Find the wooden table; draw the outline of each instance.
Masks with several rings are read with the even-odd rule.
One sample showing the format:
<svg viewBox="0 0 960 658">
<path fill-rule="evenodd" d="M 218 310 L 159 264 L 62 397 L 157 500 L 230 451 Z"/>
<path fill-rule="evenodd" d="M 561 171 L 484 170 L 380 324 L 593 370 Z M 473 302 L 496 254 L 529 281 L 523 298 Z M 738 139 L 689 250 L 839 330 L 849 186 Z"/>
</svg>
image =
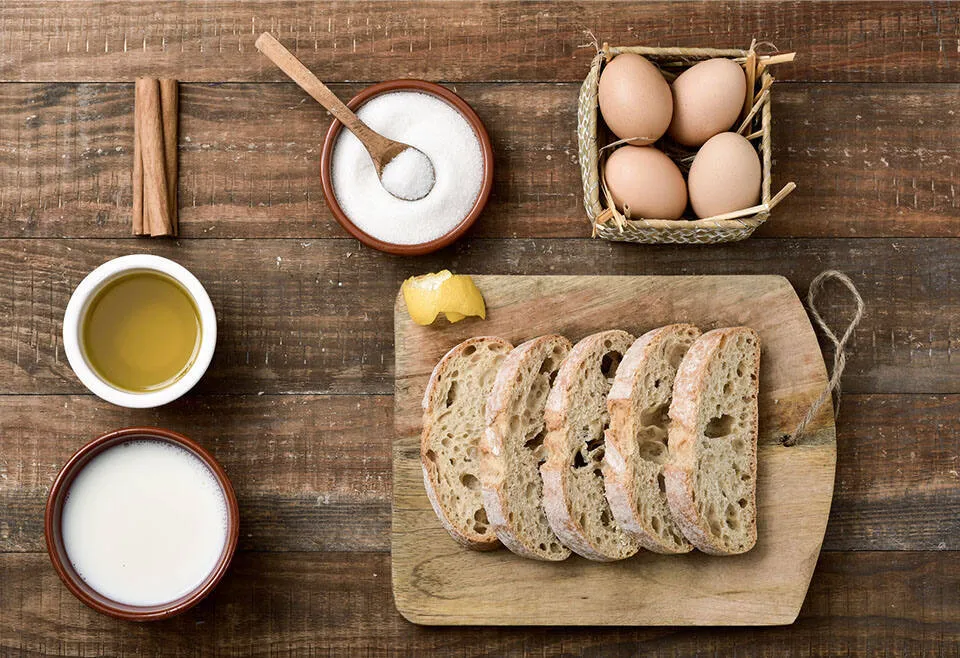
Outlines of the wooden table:
<svg viewBox="0 0 960 658">
<path fill-rule="evenodd" d="M 740 2 L 670 4 L 443 2 L 163 3 L 7 2 L 0 9 L 0 459 L 0 654 L 424 654 L 763 655 L 957 655 L 960 650 L 960 429 L 960 46 L 960 11 L 950 3 Z M 477 273 L 650 274 L 779 273 L 802 292 L 816 273 L 833 266 L 852 275 L 869 307 L 851 343 L 838 434 L 836 491 L 823 554 L 798 622 L 790 627 L 759 629 L 431 629 L 408 624 L 393 607 L 389 563 L 393 367 L 392 299 L 405 276 L 444 268 Z M 617 44 L 746 46 L 753 36 L 799 52 L 796 64 L 778 67 L 774 101 L 775 186 L 794 179 L 800 187 L 750 241 L 712 248 L 642 247 L 592 240 L 581 204 L 575 133 L 575 98 L 592 52 L 585 30 Z M 85 609 L 59 582 L 44 551 L 42 513 L 46 492 L 60 466 L 80 445 L 104 431 L 131 424 L 156 424 L 185 432 L 211 450 L 233 478 L 244 519 L 239 551 L 229 575 L 209 599 L 180 618 L 144 626 L 118 622 Z M 494 197 L 474 232 L 453 247 L 418 260 L 385 256 L 348 239 L 325 207 L 316 170 L 327 115 L 254 50 L 254 39 L 270 29 L 345 99 L 371 81 L 408 76 L 446 82 L 475 107 L 490 129 L 498 160 Z M 168 256 L 191 268 L 208 288 L 219 316 L 221 337 L 213 365 L 196 391 L 169 407 L 148 411 L 120 410 L 87 394 L 66 363 L 60 337 L 63 309 L 75 284 L 96 265 L 114 256 L 143 251 Z M 130 234 L 133 77 L 178 77 L 181 85 L 180 188 L 181 240 L 133 239 Z M 827 320 L 840 325 L 853 309 L 845 296 L 830 288 Z"/>
</svg>

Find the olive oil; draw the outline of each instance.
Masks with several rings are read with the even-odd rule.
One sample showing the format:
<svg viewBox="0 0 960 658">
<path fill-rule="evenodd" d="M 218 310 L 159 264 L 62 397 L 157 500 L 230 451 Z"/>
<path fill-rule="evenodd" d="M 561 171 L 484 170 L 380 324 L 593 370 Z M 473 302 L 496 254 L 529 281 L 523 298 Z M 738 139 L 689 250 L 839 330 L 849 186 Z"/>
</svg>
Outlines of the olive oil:
<svg viewBox="0 0 960 658">
<path fill-rule="evenodd" d="M 99 377 L 113 387 L 135 393 L 144 393 L 164 388 L 179 379 L 194 363 L 201 341 L 201 333 L 199 312 L 190 294 L 177 282 L 169 276 L 154 271 L 138 271 L 123 275 L 105 285 L 90 301 L 82 323 L 81 344 L 86 360 Z"/>
</svg>

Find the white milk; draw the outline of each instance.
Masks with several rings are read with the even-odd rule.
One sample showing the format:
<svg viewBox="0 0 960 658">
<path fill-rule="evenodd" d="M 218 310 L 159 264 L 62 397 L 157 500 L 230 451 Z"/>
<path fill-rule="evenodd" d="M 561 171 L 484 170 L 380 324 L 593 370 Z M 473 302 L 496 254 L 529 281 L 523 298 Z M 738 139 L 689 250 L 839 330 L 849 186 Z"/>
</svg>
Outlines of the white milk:
<svg viewBox="0 0 960 658">
<path fill-rule="evenodd" d="M 109 599 L 129 605 L 148 606 L 168 603 L 190 592 L 213 571 L 226 543 L 227 531 L 226 499 L 218 481 L 208 467 L 192 453 L 176 445 L 157 440 L 135 440 L 111 447 L 94 457 L 78 474 L 71 485 L 63 507 L 61 524 L 65 550 L 74 569 L 88 585 Z"/>
</svg>

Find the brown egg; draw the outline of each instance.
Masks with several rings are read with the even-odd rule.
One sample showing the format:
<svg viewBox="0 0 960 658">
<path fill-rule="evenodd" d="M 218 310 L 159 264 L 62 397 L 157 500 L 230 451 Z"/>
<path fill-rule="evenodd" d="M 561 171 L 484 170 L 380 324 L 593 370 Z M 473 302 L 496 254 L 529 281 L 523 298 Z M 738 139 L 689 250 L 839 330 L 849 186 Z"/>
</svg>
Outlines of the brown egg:
<svg viewBox="0 0 960 658">
<path fill-rule="evenodd" d="M 699 146 L 715 135 L 730 129 L 738 118 L 746 97 L 746 81 L 743 69 L 730 59 L 717 58 L 701 62 L 688 69 L 675 79 L 672 85 L 674 108 L 672 120 L 668 132 L 673 139 L 686 146 Z"/>
<path fill-rule="evenodd" d="M 607 127 L 620 139 L 631 139 L 630 144 L 641 145 L 653 143 L 665 133 L 670 123 L 673 110 L 672 95 L 668 84 L 658 69 L 644 57 L 633 54 L 622 54 L 612 59 L 604 68 L 600 78 L 598 96 L 600 110 Z"/>
<path fill-rule="evenodd" d="M 712 137 L 701 147 L 692 164 L 688 176 L 688 185 L 691 204 L 696 215 L 701 218 L 709 217 L 757 205 L 759 201 L 762 172 L 758 153 L 747 139 L 735 133 L 725 132 Z"/>
<path fill-rule="evenodd" d="M 632 218 L 663 219 L 678 219 L 683 213 L 687 204 L 687 194 L 686 185 L 679 169 L 664 153 L 653 147 L 628 145 L 617 149 L 608 159 L 604 167 L 605 180 L 618 209 L 626 214 L 628 208 Z"/>
</svg>

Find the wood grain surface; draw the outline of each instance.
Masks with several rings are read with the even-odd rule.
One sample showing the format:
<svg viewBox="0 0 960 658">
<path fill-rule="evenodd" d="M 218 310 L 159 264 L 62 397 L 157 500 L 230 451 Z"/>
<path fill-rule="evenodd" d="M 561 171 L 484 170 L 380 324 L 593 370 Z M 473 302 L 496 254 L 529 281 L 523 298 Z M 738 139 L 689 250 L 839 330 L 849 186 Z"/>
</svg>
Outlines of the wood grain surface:
<svg viewBox="0 0 960 658">
<path fill-rule="evenodd" d="M 486 320 L 425 327 L 415 324 L 406 312 L 402 295 L 397 294 L 395 315 L 396 381 L 393 456 L 392 578 L 395 602 L 403 617 L 420 624 L 465 625 L 626 625 L 729 626 L 790 624 L 796 619 L 818 558 L 832 498 L 836 452 L 835 428 L 829 403 L 814 416 L 797 446 L 781 446 L 781 438 L 794 430 L 826 385 L 828 379 L 817 340 L 802 304 L 787 280 L 777 276 L 646 277 L 574 276 L 474 276 L 487 304 Z M 424 488 L 420 455 L 421 401 L 436 362 L 454 346 L 480 332 L 504 338 L 515 345 L 540 335 L 558 333 L 575 342 L 599 331 L 622 328 L 636 337 L 656 327 L 687 321 L 705 330 L 746 324 L 760 336 L 759 436 L 757 450 L 757 546 L 743 555 L 720 558 L 697 552 L 686 555 L 658 555 L 648 552 L 614 563 L 596 563 L 574 556 L 560 564 L 524 559 L 504 549 L 479 554 L 455 543 L 437 519 Z"/>
<path fill-rule="evenodd" d="M 799 187 L 762 228 L 760 235 L 784 237 L 960 236 L 960 199 L 958 192 L 960 138 L 952 128 L 960 114 L 960 84 L 918 85 L 777 83 L 773 95 L 773 167 L 775 187 L 797 180 Z M 180 162 L 181 236 L 191 238 L 348 237 L 324 205 L 318 166 L 319 152 L 329 119 L 322 107 L 291 83 L 260 85 L 248 84 L 181 85 Z M 129 84 L 7 84 L 0 92 L 0 237 L 89 237 L 130 238 L 133 87 Z M 490 204 L 471 234 L 484 237 L 590 237 L 590 225 L 582 209 L 575 128 L 578 84 L 512 84 L 465 83 L 450 86 L 474 107 L 487 126 L 496 152 L 495 181 Z M 353 96 L 363 85 L 332 85 L 344 99 Z"/>
<path fill-rule="evenodd" d="M 591 35 L 615 45 L 643 45 L 747 48 L 752 38 L 773 43 L 782 51 L 799 50 L 803 55 L 784 78 L 818 81 L 957 82 L 960 53 L 956 47 L 960 21 L 951 2 L 765 2 L 761 0 L 688 3 L 652 2 L 519 2 L 508 0 L 464 4 L 455 0 L 415 4 L 366 1 L 240 3 L 229 0 L 191 4 L 172 2 L 131 3 L 120 0 L 56 3 L 34 0 L 6 5 L 0 15 L 3 54 L 0 79 L 12 81 L 117 81 L 143 75 L 193 81 L 279 81 L 284 75 L 263 60 L 250 65 L 256 37 L 267 29 L 292 46 L 291 50 L 323 80 L 379 80 L 406 76 L 449 81 L 581 81 L 592 53 Z"/>
<path fill-rule="evenodd" d="M 410 624 L 395 610 L 389 588 L 390 555 L 328 552 L 272 553 L 241 552 L 219 587 L 190 614 L 151 624 L 124 624 L 90 611 L 61 587 L 45 554 L 0 554 L 0 591 L 14 603 L 0 628 L 0 642 L 12 655 L 188 655 L 267 656 L 318 653 L 326 655 L 455 655 L 498 656 L 532 654 L 554 657 L 584 654 L 602 657 L 752 655 L 785 657 L 870 655 L 922 655 L 955 656 L 960 637 L 960 584 L 953 553 L 899 552 L 893 561 L 889 552 L 823 553 L 798 620 L 793 626 L 760 629 L 598 628 L 425 628 Z"/>
<path fill-rule="evenodd" d="M 162 410 L 128 410 L 105 405 L 89 395 L 0 395 L 0 436 L 10 443 L 0 461 L 0 508 L 9 512 L 0 525 L 0 552 L 43 552 L 42 510 L 48 488 L 67 457 L 103 428 L 160 424 L 189 435 L 213 453 L 231 477 L 244 512 L 240 550 L 278 551 L 331 550 L 390 551 L 391 436 L 376 429 L 393 426 L 393 397 L 389 395 L 209 395 L 187 397 Z M 828 551 L 960 550 L 960 520 L 954 512 L 960 503 L 955 451 L 947 438 L 960 410 L 960 396 L 896 395 L 847 395 L 837 425 L 837 471 L 834 498 L 823 548 Z"/>
<path fill-rule="evenodd" d="M 960 93 L 960 12 L 953 2 L 733 1 L 690 3 L 340 0 L 333 2 L 152 2 L 33 0 L 0 4 L 0 655 L 357 655 L 960 656 L 959 479 L 960 345 L 960 203 L 957 199 Z M 443 268 L 483 274 L 783 274 L 800 294 L 819 271 L 834 266 L 852 275 L 867 303 L 867 314 L 848 346 L 833 503 L 821 558 L 796 624 L 768 629 L 422 629 L 402 620 L 391 599 L 389 558 L 394 355 L 393 298 L 404 277 Z M 574 101 L 593 49 L 587 31 L 612 44 L 746 46 L 753 37 L 799 53 L 795 63 L 777 67 L 774 94 L 774 178 L 800 185 L 752 240 L 716 248 L 634 247 L 589 240 L 575 159 Z M 43 550 L 40 514 L 51 478 L 74 449 L 101 432 L 139 422 L 180 429 L 212 450 L 236 482 L 244 526 L 235 567 L 210 599 L 180 618 L 148 627 L 123 624 L 88 611 L 60 585 Z M 374 81 L 409 76 L 444 82 L 477 108 L 493 138 L 497 164 L 493 198 L 474 230 L 456 246 L 425 258 L 402 259 L 371 252 L 345 236 L 324 206 L 317 173 L 321 140 L 330 119 L 252 47 L 261 30 L 271 30 L 344 99 Z M 74 284 L 107 258 L 141 251 L 166 255 L 189 266 L 211 291 L 222 333 L 214 364 L 194 394 L 168 407 L 152 411 L 118 410 L 88 395 L 67 367 L 59 337 L 63 308 Z M 130 236 L 133 80 L 138 75 L 181 79 L 180 241 L 135 239 Z M 853 310 L 847 297 L 831 286 L 821 300 L 828 322 L 840 327 Z"/>
<path fill-rule="evenodd" d="M 783 274 L 801 292 L 824 267 L 839 266 L 861 284 L 869 309 L 851 340 L 844 384 L 848 392 L 954 393 L 960 370 L 957 346 L 960 339 L 960 269 L 956 265 L 960 239 L 785 240 L 755 239 L 699 251 L 681 247 L 640 247 L 597 240 L 467 240 L 430 256 L 414 259 L 387 256 L 361 247 L 354 240 L 41 240 L 0 240 L 0 393 L 84 393 L 64 357 L 60 336 L 63 312 L 72 290 L 91 269 L 113 257 L 138 251 L 171 257 L 192 270 L 208 290 L 218 315 L 218 348 L 210 369 L 198 386 L 198 393 L 391 393 L 393 384 L 392 303 L 404 277 L 446 267 L 463 273 L 512 274 Z M 828 288 L 822 301 L 829 321 L 840 327 L 852 315 L 852 302 L 840 286 Z"/>
</svg>

